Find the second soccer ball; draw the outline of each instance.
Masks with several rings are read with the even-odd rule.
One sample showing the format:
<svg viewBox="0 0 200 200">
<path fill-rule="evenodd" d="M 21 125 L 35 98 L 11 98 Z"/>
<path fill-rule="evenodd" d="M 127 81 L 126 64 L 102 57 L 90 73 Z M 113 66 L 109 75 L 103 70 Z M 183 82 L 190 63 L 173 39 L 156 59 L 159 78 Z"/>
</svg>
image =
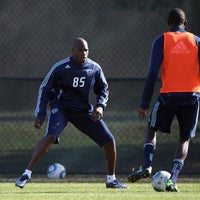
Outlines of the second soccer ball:
<svg viewBox="0 0 200 200">
<path fill-rule="evenodd" d="M 51 165 L 48 167 L 47 174 L 47 176 L 52 179 L 60 179 L 65 178 L 66 174 L 66 170 L 64 166 L 62 164 L 58 163 L 55 163 Z"/>
</svg>

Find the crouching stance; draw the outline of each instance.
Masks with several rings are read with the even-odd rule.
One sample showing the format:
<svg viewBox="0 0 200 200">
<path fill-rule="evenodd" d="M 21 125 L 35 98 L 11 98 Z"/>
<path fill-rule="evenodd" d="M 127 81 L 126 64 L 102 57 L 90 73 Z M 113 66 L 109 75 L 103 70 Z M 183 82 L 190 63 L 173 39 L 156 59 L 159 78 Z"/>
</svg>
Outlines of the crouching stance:
<svg viewBox="0 0 200 200">
<path fill-rule="evenodd" d="M 95 62 L 88 58 L 89 51 L 87 41 L 82 38 L 77 38 L 73 41 L 72 48 L 72 56 L 69 57 L 54 64 L 44 79 L 39 89 L 38 99 L 35 113 L 36 115 L 35 128 L 40 129 L 46 117 L 46 108 L 49 102 L 50 106 L 50 113 L 48 119 L 47 131 L 45 135 L 38 144 L 27 167 L 21 177 L 16 182 L 16 186 L 23 188 L 28 180 L 31 178 L 32 171 L 36 165 L 48 150 L 51 145 L 59 142 L 60 135 L 69 122 L 73 124 L 78 129 L 89 137 L 101 147 L 103 147 L 107 168 L 107 173 L 106 188 L 128 188 L 118 181 L 115 176 L 116 156 L 116 146 L 114 137 L 102 119 L 104 110 L 106 106 L 108 98 L 108 85 L 102 70 L 100 66 Z M 92 88 L 97 97 L 96 104 L 94 107 L 89 103 L 89 96 Z"/>
</svg>

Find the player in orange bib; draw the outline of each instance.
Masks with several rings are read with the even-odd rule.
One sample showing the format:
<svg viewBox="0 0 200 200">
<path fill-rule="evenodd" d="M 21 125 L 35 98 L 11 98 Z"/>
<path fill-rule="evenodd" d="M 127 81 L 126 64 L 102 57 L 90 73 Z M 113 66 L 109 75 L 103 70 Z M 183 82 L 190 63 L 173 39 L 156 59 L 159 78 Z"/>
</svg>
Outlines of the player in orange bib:
<svg viewBox="0 0 200 200">
<path fill-rule="evenodd" d="M 144 162 L 143 167 L 127 176 L 130 182 L 138 181 L 141 178 L 146 178 L 151 176 L 152 170 L 152 164 L 154 153 L 156 146 L 156 136 L 158 131 L 166 133 L 170 133 L 170 128 L 175 115 L 179 125 L 180 132 L 177 149 L 176 150 L 171 169 L 171 176 L 167 183 L 167 191 L 177 192 L 179 191 L 176 184 L 178 176 L 183 167 L 188 151 L 190 139 L 195 136 L 199 110 L 200 90 L 200 74 L 199 70 L 200 48 L 200 38 L 185 30 L 185 26 L 187 21 L 184 11 L 179 8 L 174 8 L 169 14 L 168 19 L 169 31 L 164 33 L 155 39 L 153 44 L 148 74 L 143 92 L 141 105 L 138 112 L 139 116 L 143 118 L 149 115 L 149 106 L 159 71 L 161 70 L 161 76 L 162 84 L 159 95 L 153 107 L 149 118 L 148 125 L 145 137 L 144 150 Z"/>
</svg>

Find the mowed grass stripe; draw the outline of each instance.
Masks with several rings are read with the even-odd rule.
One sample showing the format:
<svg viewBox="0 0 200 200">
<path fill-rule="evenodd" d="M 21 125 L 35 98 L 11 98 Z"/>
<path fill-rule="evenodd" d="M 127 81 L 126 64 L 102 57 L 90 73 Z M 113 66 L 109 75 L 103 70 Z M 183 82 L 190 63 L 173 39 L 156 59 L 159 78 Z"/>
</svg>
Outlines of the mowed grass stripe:
<svg viewBox="0 0 200 200">
<path fill-rule="evenodd" d="M 105 183 L 65 183 L 56 182 L 46 183 L 32 182 L 27 184 L 25 188 L 21 189 L 15 186 L 14 183 L 9 182 L 9 183 L 3 182 L 5 183 L 0 183 L 0 199 L 5 200 L 34 200 L 38 199 L 43 200 L 57 200 L 66 199 L 85 200 L 89 199 L 93 200 L 100 199 L 98 200 L 118 199 L 123 200 L 127 199 L 158 200 L 178 200 L 176 199 L 186 200 L 191 199 L 196 200 L 200 199 L 200 183 L 191 183 L 193 182 L 185 183 L 178 183 L 179 193 L 165 192 L 158 192 L 154 191 L 150 183 L 133 183 L 135 184 L 126 183 L 129 187 L 129 189 L 108 189 L 105 187 Z"/>
</svg>

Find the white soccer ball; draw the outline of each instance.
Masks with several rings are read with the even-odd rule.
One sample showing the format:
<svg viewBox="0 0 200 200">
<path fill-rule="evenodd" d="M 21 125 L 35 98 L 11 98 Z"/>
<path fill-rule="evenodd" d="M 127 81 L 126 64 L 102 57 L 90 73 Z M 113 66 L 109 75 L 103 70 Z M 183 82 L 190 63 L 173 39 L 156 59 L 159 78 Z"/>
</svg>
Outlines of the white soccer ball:
<svg viewBox="0 0 200 200">
<path fill-rule="evenodd" d="M 165 171 L 159 171 L 155 173 L 152 178 L 152 187 L 153 187 L 155 191 L 159 191 L 159 192 L 167 190 L 166 189 L 166 184 L 168 179 L 170 178 L 171 174 L 169 172 Z"/>
<path fill-rule="evenodd" d="M 47 174 L 47 176 L 51 179 L 60 179 L 65 178 L 66 174 L 66 170 L 64 166 L 62 164 L 58 163 L 55 163 L 51 165 L 48 167 Z"/>
</svg>

